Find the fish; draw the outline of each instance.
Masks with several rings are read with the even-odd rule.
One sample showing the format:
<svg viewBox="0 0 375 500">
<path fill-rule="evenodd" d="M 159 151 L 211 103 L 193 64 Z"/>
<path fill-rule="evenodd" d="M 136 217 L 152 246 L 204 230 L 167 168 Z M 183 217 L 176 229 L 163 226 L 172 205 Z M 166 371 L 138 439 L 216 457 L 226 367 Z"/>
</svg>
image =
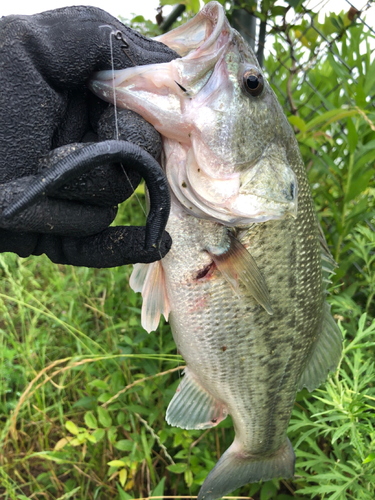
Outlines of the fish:
<svg viewBox="0 0 375 500">
<path fill-rule="evenodd" d="M 311 392 L 325 381 L 329 371 L 335 370 L 341 357 L 342 335 L 332 316 L 326 298 L 328 276 L 335 266 L 317 218 L 305 169 L 294 133 L 253 52 L 238 32 L 231 27 L 220 4 L 210 1 L 191 21 L 157 38 L 181 56 L 171 62 L 95 74 L 89 84 L 91 90 L 103 99 L 139 113 L 161 133 L 163 144 L 163 164 L 171 194 L 171 211 L 167 226 L 173 242 L 171 250 L 162 260 L 148 265 L 136 264 L 130 282 L 134 290 L 142 293 L 142 325 L 148 331 L 156 330 L 162 314 L 168 319 L 177 348 L 186 362 L 184 375 L 166 413 L 167 423 L 184 429 L 210 429 L 231 415 L 235 433 L 234 440 L 205 479 L 198 496 L 198 500 L 215 500 L 249 483 L 279 478 L 293 478 L 296 457 L 286 433 L 297 391 L 305 387 Z"/>
</svg>

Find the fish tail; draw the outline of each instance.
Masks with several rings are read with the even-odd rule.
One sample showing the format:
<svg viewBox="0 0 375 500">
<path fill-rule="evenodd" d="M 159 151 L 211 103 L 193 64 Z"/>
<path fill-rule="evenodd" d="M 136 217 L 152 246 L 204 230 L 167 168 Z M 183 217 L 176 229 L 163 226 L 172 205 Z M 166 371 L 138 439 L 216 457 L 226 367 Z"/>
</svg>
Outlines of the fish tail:
<svg viewBox="0 0 375 500">
<path fill-rule="evenodd" d="M 202 486 L 198 496 L 198 500 L 216 500 L 244 485 L 262 480 L 265 481 L 278 477 L 287 478 L 293 477 L 295 465 L 295 456 L 293 448 L 288 438 L 283 444 L 273 455 L 260 457 L 247 455 L 241 451 L 239 446 L 235 441 L 222 456 L 212 471 L 210 472 Z"/>
</svg>

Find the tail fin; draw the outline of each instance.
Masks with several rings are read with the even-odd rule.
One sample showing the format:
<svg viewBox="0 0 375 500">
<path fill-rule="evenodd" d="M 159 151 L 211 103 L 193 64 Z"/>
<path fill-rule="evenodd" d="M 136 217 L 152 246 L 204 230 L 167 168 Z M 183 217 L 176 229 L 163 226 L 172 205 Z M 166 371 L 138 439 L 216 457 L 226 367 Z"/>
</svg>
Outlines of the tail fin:
<svg viewBox="0 0 375 500">
<path fill-rule="evenodd" d="M 278 477 L 289 478 L 293 477 L 295 464 L 295 455 L 291 444 L 288 437 L 284 444 L 280 447 L 278 451 L 267 457 L 246 456 L 238 451 L 238 448 L 234 442 L 220 459 L 214 468 L 207 477 L 198 495 L 198 500 L 216 500 L 240 487 L 252 482 L 265 481 Z"/>
</svg>

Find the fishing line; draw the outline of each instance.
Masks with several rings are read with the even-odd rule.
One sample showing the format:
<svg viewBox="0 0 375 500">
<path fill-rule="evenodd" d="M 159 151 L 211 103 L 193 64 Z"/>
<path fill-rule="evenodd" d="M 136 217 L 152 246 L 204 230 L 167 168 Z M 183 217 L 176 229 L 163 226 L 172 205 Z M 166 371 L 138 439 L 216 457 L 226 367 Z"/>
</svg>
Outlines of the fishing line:
<svg viewBox="0 0 375 500">
<path fill-rule="evenodd" d="M 114 102 L 114 114 L 115 124 L 116 140 L 119 140 L 118 119 L 117 106 L 116 91 L 115 82 L 114 63 L 113 46 L 112 37 L 116 37 L 118 32 L 113 30 L 110 33 L 110 50 L 111 58 L 112 80 L 112 86 Z M 135 189 L 132 184 L 122 163 L 120 163 L 123 172 L 137 200 L 137 201 L 141 208 L 145 216 L 147 217 L 147 214 L 137 194 Z"/>
<path fill-rule="evenodd" d="M 119 31 L 114 31 L 110 25 L 104 25 L 100 27 L 102 28 L 107 27 L 111 28 L 110 37 L 109 36 L 110 46 L 111 65 L 112 75 L 112 86 L 114 105 L 114 114 L 115 124 L 116 140 L 119 140 L 118 120 L 117 105 L 116 93 L 115 80 L 115 74 L 113 48 L 112 36 L 118 39 L 118 35 Z M 147 213 L 136 192 L 135 188 L 134 188 L 122 163 L 120 163 L 123 172 L 132 190 L 133 194 L 136 198 L 138 203 L 142 210 L 147 219 Z M 162 257 L 159 247 L 157 250 L 161 261 Z M 134 65 L 136 65 L 129 55 L 125 52 Z M 122 36 L 121 34 L 121 40 L 126 43 Z M 147 194 L 145 190 L 146 198 Z"/>
<path fill-rule="evenodd" d="M 118 124 L 117 107 L 116 93 L 115 78 L 115 67 L 113 53 L 113 48 L 112 37 L 118 37 L 118 31 L 112 30 L 109 35 L 109 44 L 111 52 L 112 81 L 112 87 L 115 115 L 116 139 L 118 142 L 119 138 Z M 122 163 L 120 163 L 122 169 L 128 182 L 129 183 L 135 197 L 136 197 L 138 204 L 141 208 L 144 215 L 147 219 L 147 213 L 142 204 L 134 188 Z M 157 248 L 159 254 L 160 260 L 163 258 L 161 254 L 160 250 L 161 249 Z M 135 66 L 133 59 L 125 52 L 134 65 Z M 121 40 L 125 43 L 125 40 L 121 36 Z M 145 190 L 146 198 L 147 196 L 146 192 Z M 145 188 L 146 190 L 147 184 Z"/>
<path fill-rule="evenodd" d="M 118 117 L 116 97 L 115 78 L 114 58 L 113 51 L 113 46 L 112 37 L 116 37 L 118 30 L 114 31 L 112 26 L 108 25 L 103 25 L 98 28 L 108 28 L 111 30 L 109 34 L 110 52 L 111 60 L 112 82 L 112 88 L 114 100 L 114 110 L 115 132 L 115 136 L 116 140 L 119 140 Z M 132 184 L 122 163 L 119 163 L 121 167 L 126 179 L 130 186 L 133 194 L 135 195 L 136 199 L 142 210 L 144 215 L 147 217 L 147 214 L 139 198 L 133 185 Z"/>
</svg>

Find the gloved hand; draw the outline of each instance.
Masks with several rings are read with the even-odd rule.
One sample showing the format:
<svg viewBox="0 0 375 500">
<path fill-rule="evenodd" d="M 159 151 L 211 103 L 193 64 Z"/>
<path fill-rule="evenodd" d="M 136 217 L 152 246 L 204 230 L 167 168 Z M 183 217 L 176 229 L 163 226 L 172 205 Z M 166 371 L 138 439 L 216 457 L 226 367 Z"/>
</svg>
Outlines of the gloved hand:
<svg viewBox="0 0 375 500">
<path fill-rule="evenodd" d="M 7 16 L 0 21 L 0 212 L 7 211 L 27 188 L 39 181 L 55 168 L 57 162 L 70 160 L 71 155 L 91 156 L 92 147 L 81 143 L 96 140 L 103 141 L 116 138 L 113 110 L 89 92 L 85 85 L 92 72 L 111 68 L 111 43 L 115 69 L 171 60 L 178 55 L 164 45 L 147 39 L 124 25 L 102 10 L 92 7 L 69 7 L 31 16 Z M 118 204 L 130 196 L 140 180 L 142 172 L 148 183 L 153 214 L 157 213 L 158 204 L 168 206 L 168 194 L 165 190 L 166 182 L 162 173 L 152 174 L 158 166 L 151 156 L 137 150 L 135 161 L 122 154 L 121 161 L 130 181 L 128 183 L 121 165 L 107 165 L 120 156 L 101 156 L 106 163 L 61 188 L 61 182 L 41 201 L 9 219 L 0 214 L 0 252 L 12 251 L 22 256 L 46 254 L 53 262 L 94 267 L 107 267 L 138 262 L 151 262 L 165 255 L 171 244 L 170 236 L 163 231 L 168 216 L 148 218 L 147 232 L 152 244 L 161 239 L 161 244 L 145 248 L 145 227 L 108 227 L 116 215 Z M 119 116 L 119 139 L 131 141 L 145 149 L 156 159 L 161 150 L 160 137 L 152 127 L 137 115 L 128 111 L 120 111 Z M 121 142 L 121 150 L 128 151 L 128 143 Z M 86 158 L 86 172 L 91 160 Z"/>
</svg>

